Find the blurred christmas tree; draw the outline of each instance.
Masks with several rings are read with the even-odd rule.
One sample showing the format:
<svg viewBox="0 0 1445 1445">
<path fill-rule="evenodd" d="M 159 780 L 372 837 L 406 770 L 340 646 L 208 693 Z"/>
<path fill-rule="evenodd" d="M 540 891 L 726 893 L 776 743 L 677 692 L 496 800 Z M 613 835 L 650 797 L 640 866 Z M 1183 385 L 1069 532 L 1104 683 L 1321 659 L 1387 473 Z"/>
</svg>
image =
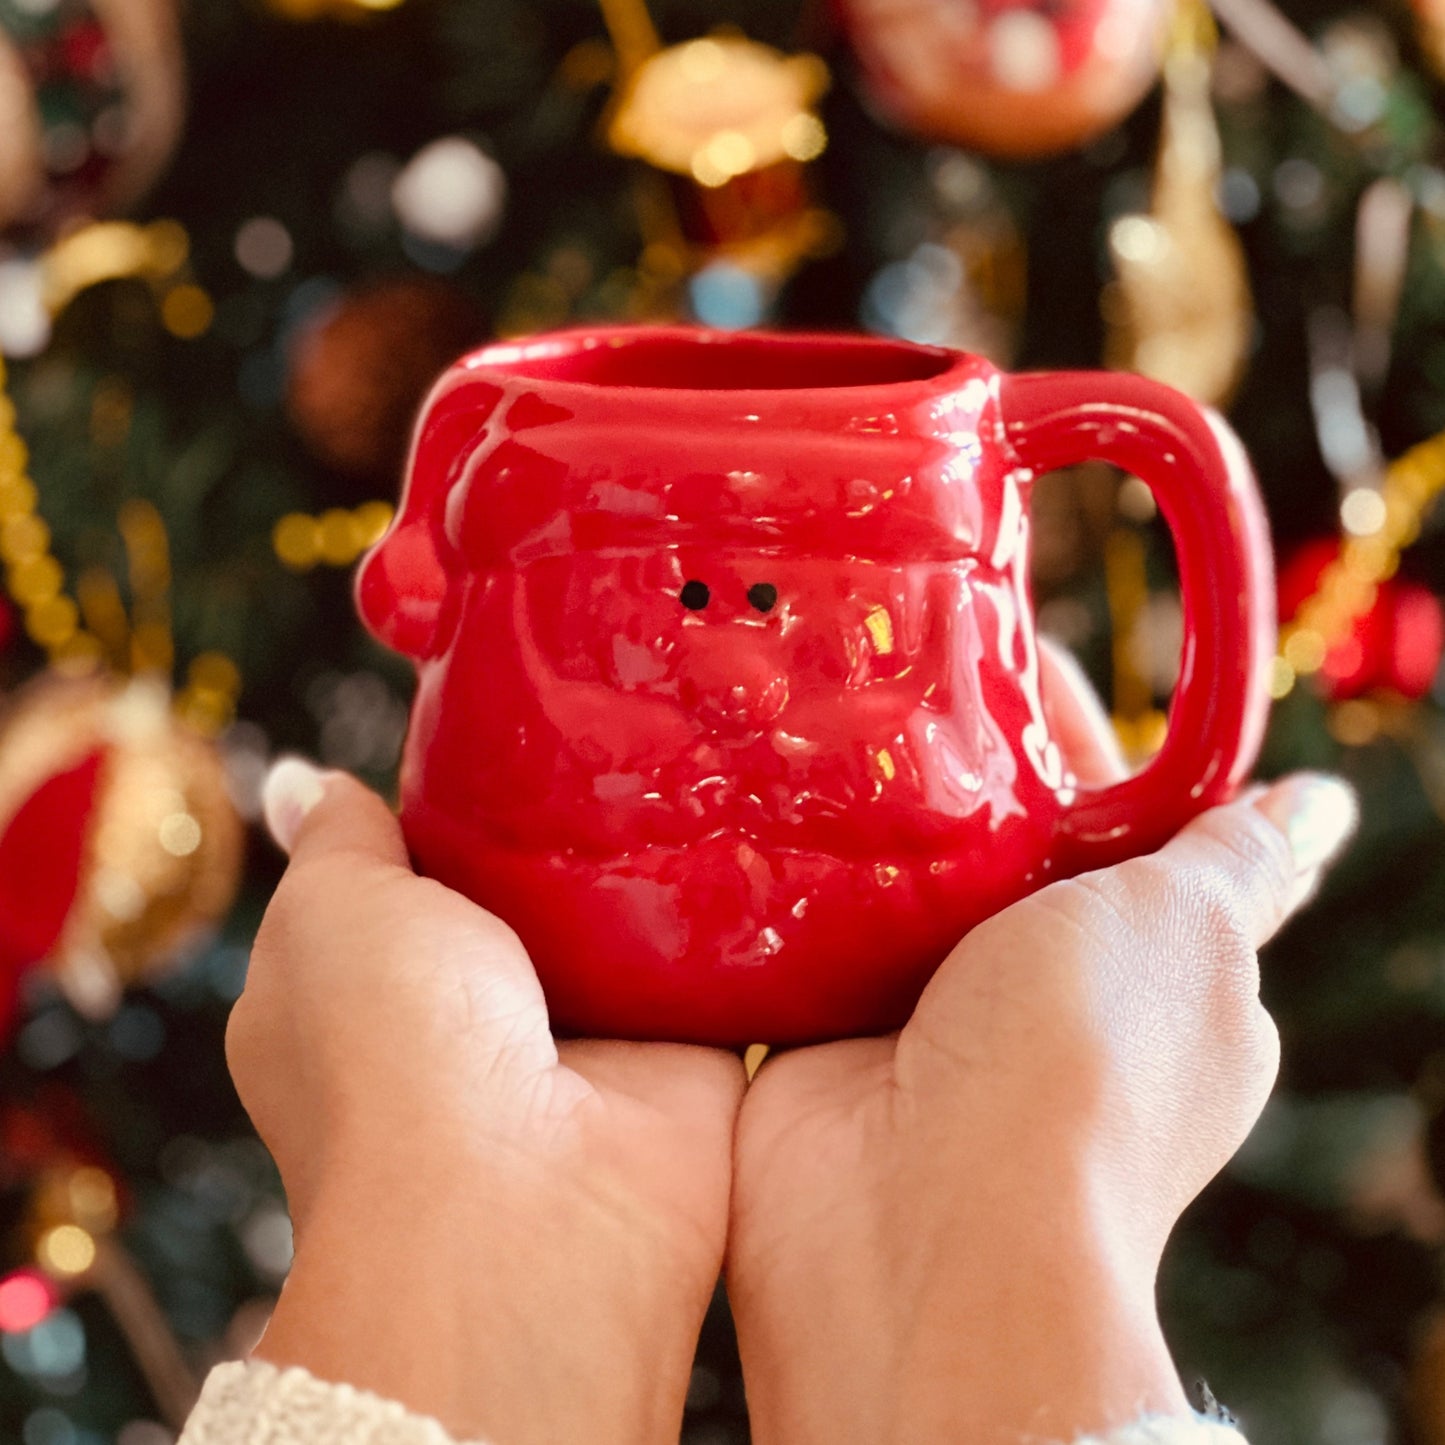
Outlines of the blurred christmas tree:
<svg viewBox="0 0 1445 1445">
<path fill-rule="evenodd" d="M 472 343 L 598 317 L 868 328 L 980 351 L 1016 367 L 1134 366 L 1225 404 L 1254 455 L 1275 525 L 1287 617 L 1266 769 L 1336 768 L 1362 790 L 1365 828 L 1329 892 L 1267 955 L 1264 988 L 1285 1037 L 1282 1089 L 1244 1155 L 1194 1210 L 1170 1257 L 1163 1302 L 1182 1370 L 1208 1379 L 1261 1445 L 1445 1442 L 1445 688 L 1440 681 L 1445 540 L 1427 505 L 1444 478 L 1445 348 L 1445 5 L 1218 0 L 1223 38 L 1195 4 L 925 0 L 910 9 L 852 0 L 828 14 L 794 0 L 608 0 L 206 0 L 176 15 L 169 0 L 0 0 L 0 342 L 13 408 L 0 401 L 0 687 L 16 704 L 0 741 L 0 968 L 8 987 L 28 967 L 0 1083 L 0 1438 L 30 1445 L 158 1445 L 207 1364 L 248 1347 L 290 1258 L 280 1187 L 227 1084 L 221 1035 L 278 860 L 252 828 L 243 845 L 220 779 L 247 820 L 267 758 L 296 748 L 387 785 L 405 724 L 408 678 L 355 624 L 345 570 L 385 526 L 410 416 L 432 374 Z M 1179 658 L 1169 542 L 1137 483 L 1085 467 L 1040 491 L 1036 580 L 1043 622 L 1084 656 L 1139 756 L 1156 746 Z M 721 1306 L 704 1337 L 684 1439 L 718 1445 L 747 1437 L 736 1359 Z M 64 683 L 99 660 L 137 686 Z"/>
</svg>

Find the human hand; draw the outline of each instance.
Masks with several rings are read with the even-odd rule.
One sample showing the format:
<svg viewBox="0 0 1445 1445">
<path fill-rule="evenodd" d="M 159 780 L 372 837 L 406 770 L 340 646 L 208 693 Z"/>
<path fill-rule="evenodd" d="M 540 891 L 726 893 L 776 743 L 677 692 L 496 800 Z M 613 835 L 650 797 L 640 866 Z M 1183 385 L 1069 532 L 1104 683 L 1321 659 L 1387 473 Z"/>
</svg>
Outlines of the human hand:
<svg viewBox="0 0 1445 1445">
<path fill-rule="evenodd" d="M 1257 951 L 1301 903 L 1354 824 L 1354 801 L 1341 784 L 1306 776 L 1201 816 L 1158 854 L 1047 888 L 975 929 L 940 968 L 902 1034 L 796 1050 L 766 1061 L 746 1095 L 738 1124 L 728 1278 L 757 1445 L 1002 1444 L 1110 1429 L 1149 1413 L 1187 1413 L 1187 1404 L 1158 1325 L 1153 1288 L 1163 1246 L 1180 1213 L 1237 1149 L 1264 1105 L 1278 1068 L 1278 1037 L 1258 998 Z M 1056 730 L 1082 779 L 1101 784 L 1122 772 L 1107 724 L 1077 673 L 1055 660 L 1048 680 Z"/>
<path fill-rule="evenodd" d="M 296 1259 L 259 1355 L 374 1391 L 439 1419 L 456 1435 L 527 1445 L 586 1439 L 589 1445 L 641 1445 L 677 1438 L 698 1331 L 721 1266 L 726 1233 L 732 1133 L 743 1082 L 741 1063 L 729 1054 L 694 1047 L 606 1042 L 554 1043 L 541 990 L 521 943 L 497 918 L 411 869 L 398 823 L 381 800 L 350 778 L 290 762 L 273 771 L 266 794 L 268 821 L 292 861 L 267 913 L 227 1036 L 228 1058 L 242 1100 L 282 1171 L 296 1233 Z"/>
</svg>

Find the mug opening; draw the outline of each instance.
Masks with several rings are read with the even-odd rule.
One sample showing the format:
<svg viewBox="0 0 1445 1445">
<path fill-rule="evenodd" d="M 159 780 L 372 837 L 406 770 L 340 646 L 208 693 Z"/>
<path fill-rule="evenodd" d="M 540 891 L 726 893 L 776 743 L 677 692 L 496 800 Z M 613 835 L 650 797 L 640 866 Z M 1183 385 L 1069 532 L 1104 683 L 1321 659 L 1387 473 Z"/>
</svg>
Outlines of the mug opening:
<svg viewBox="0 0 1445 1445">
<path fill-rule="evenodd" d="M 672 391 L 782 391 L 862 387 L 926 381 L 946 373 L 958 360 L 950 353 L 891 340 L 841 336 L 759 336 L 746 333 L 672 332 L 661 334 L 640 329 L 633 335 L 623 330 L 602 335 L 553 338 L 538 345 L 517 345 L 512 355 L 497 347 L 477 359 L 514 375 L 555 382 Z"/>
</svg>

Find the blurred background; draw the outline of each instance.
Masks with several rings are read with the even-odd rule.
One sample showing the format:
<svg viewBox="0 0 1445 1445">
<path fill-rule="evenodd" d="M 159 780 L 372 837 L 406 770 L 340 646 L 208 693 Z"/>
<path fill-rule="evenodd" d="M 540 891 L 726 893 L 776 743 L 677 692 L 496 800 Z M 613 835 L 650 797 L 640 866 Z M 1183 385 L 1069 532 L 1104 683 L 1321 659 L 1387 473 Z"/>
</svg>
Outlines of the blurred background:
<svg viewBox="0 0 1445 1445">
<path fill-rule="evenodd" d="M 1264 769 L 1334 768 L 1362 791 L 1365 825 L 1320 903 L 1268 951 L 1264 990 L 1285 1037 L 1282 1087 L 1242 1156 L 1190 1213 L 1166 1267 L 1165 1317 L 1185 1379 L 1205 1378 L 1260 1445 L 1445 1445 L 1445 618 L 1445 532 L 1430 507 L 1445 469 L 1445 2 L 1420 0 L 938 0 L 550 0 L 0 0 L 0 1029 L 0 1441 L 29 1445 L 165 1445 L 208 1366 L 253 1344 L 291 1257 L 280 1184 L 228 1085 L 222 1032 L 279 859 L 255 827 L 258 781 L 277 752 L 297 749 L 389 787 L 407 718 L 409 674 L 362 635 L 349 602 L 350 566 L 388 525 L 413 411 L 442 365 L 481 341 L 602 317 L 865 329 L 982 352 L 1006 366 L 1134 368 L 1226 409 L 1252 451 L 1274 521 L 1283 625 Z M 1036 586 L 1043 625 L 1083 658 L 1139 762 L 1161 739 L 1182 636 L 1171 548 L 1142 484 L 1099 467 L 1050 478 L 1038 492 Z M 723 1301 L 710 1316 L 689 1397 L 686 1445 L 735 1445 L 748 1437 L 735 1349 Z"/>
</svg>

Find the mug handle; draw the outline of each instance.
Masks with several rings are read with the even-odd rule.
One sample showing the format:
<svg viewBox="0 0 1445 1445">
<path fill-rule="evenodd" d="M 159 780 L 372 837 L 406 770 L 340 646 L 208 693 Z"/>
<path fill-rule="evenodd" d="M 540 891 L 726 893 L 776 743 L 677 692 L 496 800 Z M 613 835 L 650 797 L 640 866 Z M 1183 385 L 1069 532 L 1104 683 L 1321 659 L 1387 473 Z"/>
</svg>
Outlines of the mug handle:
<svg viewBox="0 0 1445 1445">
<path fill-rule="evenodd" d="M 1195 814 L 1232 796 L 1258 756 L 1268 712 L 1268 671 L 1277 641 L 1273 561 L 1267 522 L 1251 466 L 1240 441 L 1220 416 L 1165 385 L 1132 374 L 1065 372 L 1000 377 L 1000 406 L 1005 436 L 1021 467 L 1037 474 L 1090 460 L 1109 462 L 1141 478 L 1150 488 L 1174 536 L 1183 606 L 1184 638 L 1179 681 L 1170 709 L 1168 734 L 1158 755 L 1139 774 L 1110 788 L 1081 791 L 1060 821 L 1058 865 L 1069 873 L 1088 871 L 1160 847 Z"/>
</svg>

